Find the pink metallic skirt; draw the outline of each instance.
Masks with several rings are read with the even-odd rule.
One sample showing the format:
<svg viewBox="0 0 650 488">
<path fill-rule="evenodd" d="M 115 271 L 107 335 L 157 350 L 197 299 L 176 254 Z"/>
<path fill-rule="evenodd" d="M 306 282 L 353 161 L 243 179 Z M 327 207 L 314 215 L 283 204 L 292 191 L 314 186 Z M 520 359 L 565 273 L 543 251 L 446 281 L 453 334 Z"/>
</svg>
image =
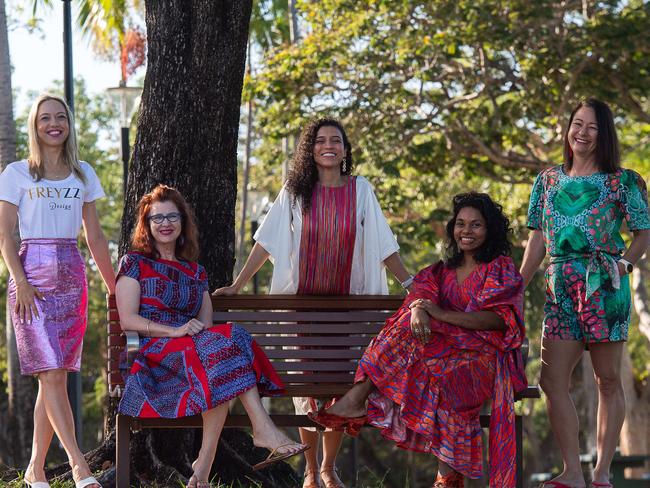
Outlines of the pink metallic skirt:
<svg viewBox="0 0 650 488">
<path fill-rule="evenodd" d="M 22 241 L 19 254 L 28 282 L 44 294 L 46 300 L 34 299 L 40 316 L 22 324 L 15 313 L 16 293 L 15 283 L 10 279 L 8 296 L 16 338 L 21 370 L 22 375 L 31 375 L 48 370 L 63 369 L 70 371 L 79 371 L 80 367 L 83 339 L 87 322 L 87 286 L 84 262 L 76 246 L 76 239 L 26 239 Z"/>
</svg>

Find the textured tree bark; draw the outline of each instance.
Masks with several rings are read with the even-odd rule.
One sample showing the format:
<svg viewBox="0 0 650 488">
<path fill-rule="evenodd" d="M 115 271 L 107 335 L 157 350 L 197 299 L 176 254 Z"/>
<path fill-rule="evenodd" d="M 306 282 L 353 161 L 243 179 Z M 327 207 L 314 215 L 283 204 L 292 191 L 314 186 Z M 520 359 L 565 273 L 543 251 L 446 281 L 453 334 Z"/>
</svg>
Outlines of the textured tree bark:
<svg viewBox="0 0 650 488">
<path fill-rule="evenodd" d="M 134 225 L 134 211 L 140 197 L 160 182 L 177 187 L 193 205 L 200 228 L 201 262 L 209 273 L 211 288 L 231 281 L 234 261 L 234 212 L 235 208 L 238 128 L 251 1 L 220 0 L 205 0 L 157 2 L 152 0 L 145 3 L 148 41 L 148 64 L 139 116 L 138 129 L 130 172 L 120 249 L 122 253 L 127 249 L 129 236 Z"/>
<path fill-rule="evenodd" d="M 175 187 L 187 198 L 195 212 L 200 233 L 201 261 L 208 273 L 211 288 L 231 282 L 235 256 L 235 214 L 238 131 L 249 22 L 253 0 L 220 0 L 166 1 L 150 0 L 145 2 L 148 43 L 148 63 L 139 115 L 137 135 L 130 168 L 120 244 L 121 255 L 128 250 L 138 200 L 160 182 Z M 191 463 L 197 455 L 201 440 L 200 430 L 145 431 L 134 435 L 131 445 L 131 483 L 156 481 L 167 486 L 192 475 Z M 269 487 L 295 486 L 298 478 L 286 464 L 258 473 L 252 471 L 250 464 L 263 458 L 263 453 L 253 447 L 249 434 L 228 429 L 222 435 L 213 471 L 224 482 L 253 480 Z M 107 441 L 115 438 L 113 421 L 116 407 L 113 401 L 108 411 Z"/>
<path fill-rule="evenodd" d="M 7 304 L 5 337 L 7 349 L 7 367 L 8 377 L 7 394 L 0 390 L 0 452 L 0 465 L 19 466 L 26 466 L 29 459 L 33 424 L 33 407 L 35 403 L 35 391 L 32 378 L 20 375 L 15 337 L 9 309 Z M 5 165 L 16 160 L 16 134 L 13 110 L 10 55 L 8 40 L 7 21 L 4 0 L 0 0 L 0 170 L 4 169 Z M 17 231 L 15 237 L 18 241 Z"/>
</svg>

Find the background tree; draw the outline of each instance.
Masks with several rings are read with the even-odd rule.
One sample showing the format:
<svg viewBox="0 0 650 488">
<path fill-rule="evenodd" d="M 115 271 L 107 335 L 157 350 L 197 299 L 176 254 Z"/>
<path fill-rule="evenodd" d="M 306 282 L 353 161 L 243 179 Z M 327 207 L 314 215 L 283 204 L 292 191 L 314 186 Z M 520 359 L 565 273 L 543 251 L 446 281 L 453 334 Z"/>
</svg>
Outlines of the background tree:
<svg viewBox="0 0 650 488">
<path fill-rule="evenodd" d="M 6 384 L 3 377 L 0 386 L 7 386 L 0 389 L 0 447 L 0 465 L 24 465 L 29 457 L 29 448 L 31 444 L 32 414 L 24 415 L 24 405 L 34 405 L 35 397 L 31 379 L 20 375 L 15 338 L 9 310 L 6 305 L 7 273 L 3 262 L 2 297 L 2 310 L 6 310 L 4 334 L 0 336 L 0 362 L 6 363 Z M 0 0 L 0 171 L 8 164 L 16 160 L 16 133 L 13 114 L 13 98 L 11 78 L 11 68 L 8 38 L 8 26 L 4 0 Z"/>
<path fill-rule="evenodd" d="M 132 229 L 135 223 L 134 212 L 139 198 L 160 182 L 179 188 L 194 208 L 200 231 L 201 262 L 209 273 L 211 289 L 231 281 L 234 262 L 234 232 L 238 129 L 251 1 L 231 0 L 217 3 L 207 0 L 159 2 L 152 0 L 145 3 L 148 44 L 148 61 L 122 226 L 120 245 L 121 255 L 127 250 Z M 132 445 L 132 459 L 140 479 L 168 480 L 179 473 L 187 478 L 201 438 L 192 432 L 173 431 L 148 433 L 136 437 Z M 215 463 L 215 471 L 223 481 L 251 479 L 263 482 L 268 486 L 291 486 L 296 480 L 291 470 L 280 466 L 275 473 L 254 473 L 245 457 L 253 451 L 250 436 L 228 430 L 223 434 Z"/>
<path fill-rule="evenodd" d="M 443 227 L 452 194 L 471 189 L 486 191 L 502 203 L 515 226 L 515 260 L 519 260 L 527 235 L 525 219 L 532 179 L 540 169 L 561 161 L 562 139 L 568 112 L 581 96 L 595 96 L 609 102 L 615 111 L 627 166 L 650 178 L 648 165 L 650 94 L 646 81 L 650 67 L 650 38 L 645 34 L 650 23 L 650 4 L 638 0 L 597 2 L 591 0 L 494 2 L 489 0 L 423 2 L 412 0 L 324 0 L 318 3 L 302 1 L 297 6 L 303 34 L 295 45 L 284 44 L 271 51 L 249 86 L 256 99 L 256 143 L 251 182 L 274 195 L 281 183 L 280 168 L 284 159 L 281 141 L 298 130 L 311 117 L 326 114 L 341 118 L 353 142 L 358 172 L 370 178 L 402 248 L 408 266 L 414 270 L 442 256 Z M 650 364 L 647 339 L 634 324 L 628 346 L 631 356 L 625 358 L 626 393 L 635 417 L 630 416 L 621 441 L 621 448 L 648 452 L 642 426 L 650 412 L 647 401 Z M 521 407 L 532 415 L 527 424 L 528 472 L 556 468 L 559 456 L 537 457 L 538 452 L 555 452 L 556 446 L 549 433 L 543 402 L 530 402 Z M 528 372 L 532 382 L 537 380 L 543 280 L 539 275 L 526 295 L 527 324 L 533 350 Z M 576 372 L 578 405 L 586 422 L 594 422 L 593 382 L 587 358 Z M 375 438 L 363 435 L 360 447 L 379 460 L 402 454 L 377 452 Z M 399 469 L 409 463 L 392 463 L 387 477 L 397 483 L 420 476 Z M 431 477 L 436 466 L 428 460 L 418 460 L 423 480 Z M 648 308 L 645 296 L 636 292 L 637 309 Z M 595 445 L 593 437 L 582 439 L 585 452 Z"/>
</svg>

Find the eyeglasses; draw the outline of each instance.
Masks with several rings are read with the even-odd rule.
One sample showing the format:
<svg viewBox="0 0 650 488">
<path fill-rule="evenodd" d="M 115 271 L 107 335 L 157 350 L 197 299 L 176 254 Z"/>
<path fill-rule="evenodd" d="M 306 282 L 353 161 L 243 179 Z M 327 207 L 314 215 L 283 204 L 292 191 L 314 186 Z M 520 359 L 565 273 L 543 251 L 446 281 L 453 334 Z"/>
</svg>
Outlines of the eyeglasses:
<svg viewBox="0 0 650 488">
<path fill-rule="evenodd" d="M 164 223 L 165 219 L 170 223 L 175 223 L 181 220 L 182 216 L 181 214 L 176 212 L 165 214 L 157 214 L 149 216 L 148 219 L 149 221 L 159 225 Z"/>
</svg>

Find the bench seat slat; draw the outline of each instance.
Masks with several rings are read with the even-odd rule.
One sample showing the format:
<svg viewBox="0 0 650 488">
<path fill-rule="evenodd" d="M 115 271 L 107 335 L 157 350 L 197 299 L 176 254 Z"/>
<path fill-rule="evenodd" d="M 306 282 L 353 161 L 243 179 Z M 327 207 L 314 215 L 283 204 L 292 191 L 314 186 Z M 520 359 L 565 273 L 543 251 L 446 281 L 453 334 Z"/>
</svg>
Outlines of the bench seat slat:
<svg viewBox="0 0 650 488">
<path fill-rule="evenodd" d="M 203 424 L 201 415 L 196 416 L 186 417 L 176 419 L 140 418 L 132 420 L 141 428 L 177 428 L 181 427 L 192 428 L 201 428 Z M 279 427 L 307 427 L 316 425 L 305 415 L 277 414 L 270 414 L 275 425 Z M 227 416 L 224 426 L 231 427 L 250 427 L 251 424 L 250 419 L 247 415 L 236 414 Z M 485 428 L 489 427 L 489 415 L 480 415 L 480 421 L 481 427 Z"/>
</svg>

